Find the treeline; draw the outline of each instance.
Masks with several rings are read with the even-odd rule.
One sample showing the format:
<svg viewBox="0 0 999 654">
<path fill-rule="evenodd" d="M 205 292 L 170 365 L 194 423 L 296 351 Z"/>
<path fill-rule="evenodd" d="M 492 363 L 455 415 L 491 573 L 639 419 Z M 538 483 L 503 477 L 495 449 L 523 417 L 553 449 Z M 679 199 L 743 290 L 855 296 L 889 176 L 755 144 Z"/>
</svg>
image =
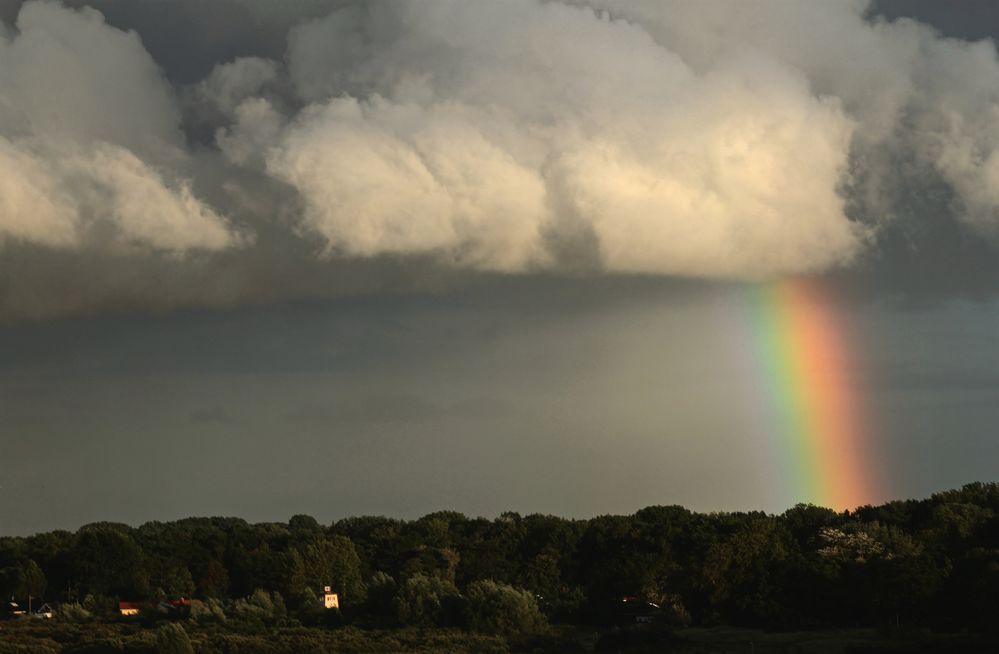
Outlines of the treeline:
<svg viewBox="0 0 999 654">
<path fill-rule="evenodd" d="M 32 596 L 62 602 L 86 612 L 113 610 L 114 602 L 195 597 L 206 617 L 258 613 L 261 621 L 287 615 L 306 621 L 376 618 L 410 624 L 453 624 L 498 633 L 542 620 L 602 624 L 619 619 L 624 600 L 661 607 L 656 618 L 676 625 L 729 625 L 793 628 L 898 624 L 944 629 L 992 630 L 999 614 L 999 483 L 976 483 L 923 500 L 898 501 L 842 513 L 802 504 L 776 516 L 760 512 L 699 514 L 677 506 L 653 506 L 629 516 L 603 516 L 585 520 L 507 513 L 493 520 L 440 511 L 409 522 L 382 517 L 354 517 L 325 526 L 301 514 L 284 523 L 251 524 L 236 518 L 192 518 L 169 523 L 149 522 L 137 528 L 106 522 L 26 537 L 0 537 L 0 592 L 7 596 Z M 343 613 L 331 618 L 316 610 L 318 589 L 327 584 L 338 593 Z"/>
</svg>

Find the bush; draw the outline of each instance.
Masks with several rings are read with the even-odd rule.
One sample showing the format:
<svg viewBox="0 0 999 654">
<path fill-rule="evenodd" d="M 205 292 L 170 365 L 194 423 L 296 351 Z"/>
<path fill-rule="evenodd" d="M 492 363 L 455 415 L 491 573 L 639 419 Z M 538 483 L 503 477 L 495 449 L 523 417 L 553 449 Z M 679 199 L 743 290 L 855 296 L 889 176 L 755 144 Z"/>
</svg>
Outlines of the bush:
<svg viewBox="0 0 999 654">
<path fill-rule="evenodd" d="M 88 622 L 93 618 L 93 614 L 85 608 L 80 603 L 63 603 L 58 609 L 57 613 L 60 618 L 69 622 L 77 623 Z"/>
<path fill-rule="evenodd" d="M 530 592 L 490 580 L 482 580 L 471 583 L 467 590 L 468 610 L 468 626 L 473 630 L 489 634 L 505 636 L 533 633 L 542 629 L 546 623 L 538 607 L 536 599 Z"/>
<path fill-rule="evenodd" d="M 296 614 L 298 619 L 302 625 L 309 627 L 325 627 L 330 628 L 342 626 L 345 622 L 343 615 L 338 608 L 333 608 L 327 609 L 317 601 L 313 600 L 312 602 L 303 603 L 299 608 Z"/>
<path fill-rule="evenodd" d="M 249 598 L 237 600 L 233 605 L 232 615 L 245 627 L 255 630 L 260 630 L 266 627 L 278 625 L 286 619 L 287 611 L 282 597 L 277 591 L 270 594 L 261 589 L 257 589 Z"/>
<path fill-rule="evenodd" d="M 561 589 L 551 597 L 547 597 L 538 605 L 551 621 L 557 623 L 570 623 L 579 621 L 587 604 L 587 598 L 582 588 L 575 586 L 574 587 Z"/>
<path fill-rule="evenodd" d="M 194 654 L 193 648 L 186 632 L 180 624 L 176 623 L 165 623 L 157 630 L 156 641 L 156 650 L 157 654 Z"/>
<path fill-rule="evenodd" d="M 384 572 L 378 571 L 370 579 L 367 586 L 368 590 L 366 609 L 371 613 L 377 615 L 392 615 L 394 608 L 395 597 L 397 590 L 396 582 L 391 576 Z"/>
<path fill-rule="evenodd" d="M 224 623 L 226 619 L 225 611 L 221 602 L 214 598 L 210 598 L 204 601 L 192 600 L 190 607 L 189 620 L 202 625 L 212 623 Z"/>
<path fill-rule="evenodd" d="M 426 625 L 442 625 L 460 622 L 460 610 L 461 596 L 454 584 L 435 577 L 430 577 L 423 575 L 415 575 L 406 581 L 399 590 L 396 602 L 398 620 L 403 624 Z"/>
<path fill-rule="evenodd" d="M 118 606 L 118 601 L 116 598 L 102 595 L 87 594 L 81 605 L 83 609 L 95 616 L 106 618 L 115 618 L 120 617 Z"/>
</svg>

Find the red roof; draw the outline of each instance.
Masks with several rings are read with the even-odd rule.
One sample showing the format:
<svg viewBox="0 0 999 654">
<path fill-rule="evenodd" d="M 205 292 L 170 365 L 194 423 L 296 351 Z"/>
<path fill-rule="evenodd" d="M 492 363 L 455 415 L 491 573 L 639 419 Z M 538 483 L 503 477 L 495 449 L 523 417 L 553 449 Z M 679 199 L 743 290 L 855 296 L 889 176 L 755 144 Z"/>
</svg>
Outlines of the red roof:
<svg viewBox="0 0 999 654">
<path fill-rule="evenodd" d="M 119 601 L 119 610 L 138 610 L 142 607 L 138 602 L 131 602 Z"/>
</svg>

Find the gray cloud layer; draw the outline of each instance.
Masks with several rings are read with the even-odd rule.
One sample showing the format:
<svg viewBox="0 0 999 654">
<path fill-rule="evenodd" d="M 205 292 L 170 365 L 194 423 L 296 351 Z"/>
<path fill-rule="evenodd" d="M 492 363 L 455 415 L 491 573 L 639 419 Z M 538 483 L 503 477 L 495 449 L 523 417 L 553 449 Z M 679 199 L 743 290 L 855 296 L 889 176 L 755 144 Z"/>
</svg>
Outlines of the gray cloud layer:
<svg viewBox="0 0 999 654">
<path fill-rule="evenodd" d="M 597 272 L 744 280 L 921 262 L 932 268 L 938 230 L 973 248 L 989 272 L 999 232 L 999 64 L 993 42 L 952 40 L 913 20 L 872 18 L 866 3 L 663 3 L 658 0 L 347 2 L 277 3 L 228 0 L 225 30 L 197 3 L 170 3 L 173 25 L 189 42 L 172 46 L 151 5 L 93 0 L 97 9 L 44 2 L 4 3 L 13 26 L 0 42 L 0 313 L 5 319 L 122 307 L 163 308 L 266 300 L 388 287 L 409 276 L 430 287 L 452 274 Z M 912 201 L 931 188 L 932 199 Z"/>
</svg>

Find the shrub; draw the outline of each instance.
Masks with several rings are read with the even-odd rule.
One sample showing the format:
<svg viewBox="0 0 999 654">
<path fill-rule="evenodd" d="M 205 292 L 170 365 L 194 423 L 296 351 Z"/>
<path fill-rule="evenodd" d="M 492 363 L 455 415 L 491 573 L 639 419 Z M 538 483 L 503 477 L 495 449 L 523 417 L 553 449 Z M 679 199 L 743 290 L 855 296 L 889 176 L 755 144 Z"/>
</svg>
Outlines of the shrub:
<svg viewBox="0 0 999 654">
<path fill-rule="evenodd" d="M 415 575 L 409 579 L 400 588 L 396 599 L 397 617 L 404 624 L 427 625 L 443 625 L 455 622 L 456 606 L 461 602 L 461 597 L 456 587 L 451 583 L 438 578 L 421 575 Z"/>
<path fill-rule="evenodd" d="M 298 619 L 302 625 L 313 627 L 338 627 L 344 624 L 344 617 L 338 608 L 333 608 L 327 609 L 320 603 L 313 598 L 313 601 L 302 603 L 296 613 Z"/>
<path fill-rule="evenodd" d="M 102 595 L 87 594 L 81 605 L 88 612 L 95 616 L 106 618 L 114 618 L 120 616 L 118 609 L 118 602 L 116 598 Z"/>
<path fill-rule="evenodd" d="M 65 603 L 58 607 L 58 616 L 64 620 L 69 622 L 80 623 L 89 621 L 93 618 L 93 614 L 85 608 L 80 603 Z"/>
<path fill-rule="evenodd" d="M 255 630 L 259 630 L 265 627 L 279 624 L 287 618 L 287 611 L 282 597 L 277 591 L 270 594 L 261 589 L 257 589 L 249 598 L 237 600 L 233 605 L 232 615 L 245 627 Z"/>
<path fill-rule="evenodd" d="M 227 620 L 222 603 L 218 600 L 214 598 L 210 598 L 204 601 L 192 600 L 190 608 L 189 620 L 198 624 L 223 623 Z"/>
<path fill-rule="evenodd" d="M 157 630 L 155 647 L 157 654 L 195 654 L 187 633 L 181 625 L 177 623 L 165 623 Z"/>
<path fill-rule="evenodd" d="M 505 636 L 537 632 L 544 627 L 545 621 L 538 607 L 536 599 L 530 592 L 490 580 L 482 580 L 471 583 L 467 589 L 468 611 L 468 626 L 474 630 L 484 633 Z"/>
</svg>

